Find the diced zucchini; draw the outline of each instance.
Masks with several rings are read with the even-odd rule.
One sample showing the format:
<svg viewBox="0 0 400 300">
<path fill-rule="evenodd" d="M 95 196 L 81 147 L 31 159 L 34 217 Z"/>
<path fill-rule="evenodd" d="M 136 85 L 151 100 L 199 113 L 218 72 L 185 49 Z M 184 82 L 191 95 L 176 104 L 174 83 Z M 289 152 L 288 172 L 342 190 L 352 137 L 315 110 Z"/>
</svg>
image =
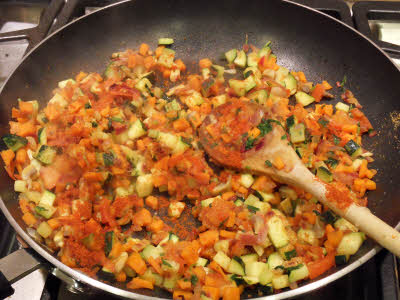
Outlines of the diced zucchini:
<svg viewBox="0 0 400 300">
<path fill-rule="evenodd" d="M 243 267 L 237 260 L 233 259 L 231 259 L 227 269 L 225 270 L 230 273 L 239 275 L 244 276 L 245 274 Z"/>
<path fill-rule="evenodd" d="M 142 92 L 144 95 L 148 95 L 149 89 L 151 89 L 152 85 L 149 79 L 147 78 L 142 78 L 136 83 L 135 88 Z"/>
<path fill-rule="evenodd" d="M 258 260 L 259 256 L 255 253 L 250 253 L 252 254 L 247 254 L 240 257 L 241 259 L 245 265 L 251 262 L 254 262 Z"/>
<path fill-rule="evenodd" d="M 352 140 L 349 140 L 345 145 L 344 147 L 348 154 L 353 158 L 355 158 L 361 155 L 362 153 L 362 149 L 357 143 Z"/>
<path fill-rule="evenodd" d="M 204 207 L 208 207 L 213 203 L 215 199 L 220 198 L 220 196 L 216 196 L 218 197 L 209 198 L 201 201 L 201 206 Z"/>
<path fill-rule="evenodd" d="M 153 178 L 152 174 L 147 174 L 145 175 L 141 175 L 137 177 L 136 184 L 136 191 L 139 197 L 145 197 L 151 194 L 153 190 L 154 183 L 153 182 Z"/>
<path fill-rule="evenodd" d="M 246 54 L 243 50 L 239 50 L 241 51 L 237 51 L 237 55 L 233 62 L 235 62 L 233 63 L 239 67 L 244 68 L 246 67 L 246 65 L 247 59 Z"/>
<path fill-rule="evenodd" d="M 354 232 L 344 235 L 343 237 L 337 248 L 337 254 L 340 255 L 352 255 L 356 253 L 358 251 L 362 244 L 365 239 L 365 234 L 361 232 Z"/>
<path fill-rule="evenodd" d="M 66 107 L 68 104 L 68 103 L 63 96 L 57 93 L 49 100 L 50 105 L 51 104 L 56 103 L 62 107 Z"/>
<path fill-rule="evenodd" d="M 214 245 L 214 249 L 216 252 L 221 251 L 225 253 L 228 253 L 229 249 L 229 240 L 218 240 Z"/>
<path fill-rule="evenodd" d="M 215 77 L 219 78 L 223 78 L 224 73 L 225 69 L 224 67 L 217 65 L 212 65 L 212 66 L 217 72 L 217 76 Z"/>
<path fill-rule="evenodd" d="M 56 198 L 56 195 L 53 193 L 47 190 L 45 190 L 44 193 L 43 193 L 39 203 L 40 206 L 53 206 L 54 202 Z"/>
<path fill-rule="evenodd" d="M 174 39 L 172 38 L 159 38 L 158 40 L 158 44 L 161 45 L 172 45 L 174 43 Z"/>
<path fill-rule="evenodd" d="M 350 222 L 343 218 L 339 218 L 334 224 L 334 226 L 335 228 L 340 230 L 343 231 L 349 230 L 353 232 L 358 232 L 358 231 L 357 227 L 350 223 Z"/>
<path fill-rule="evenodd" d="M 7 134 L 2 137 L 2 138 L 7 147 L 15 152 L 26 145 L 28 142 L 26 138 L 13 134 Z"/>
<path fill-rule="evenodd" d="M 225 53 L 225 57 L 229 64 L 234 62 L 233 61 L 235 60 L 237 56 L 237 51 L 238 53 L 237 49 L 232 49 L 226 52 Z"/>
<path fill-rule="evenodd" d="M 220 251 L 214 256 L 213 260 L 225 270 L 228 270 L 229 265 L 231 261 L 231 259 L 224 253 Z"/>
<path fill-rule="evenodd" d="M 314 102 L 316 100 L 313 97 L 301 91 L 298 91 L 295 95 L 296 101 L 304 106 L 306 106 Z"/>
<path fill-rule="evenodd" d="M 182 95 L 181 99 L 184 103 L 190 107 L 193 107 L 201 105 L 203 102 L 204 104 L 204 99 L 200 93 L 196 91 L 195 91 L 189 95 L 184 97 Z"/>
<path fill-rule="evenodd" d="M 257 277 L 243 276 L 243 278 L 248 285 L 254 285 L 259 283 L 259 278 Z"/>
<path fill-rule="evenodd" d="M 282 198 L 288 198 L 292 200 L 296 200 L 298 197 L 297 193 L 293 189 L 288 186 L 282 186 L 279 188 L 279 192 Z"/>
<path fill-rule="evenodd" d="M 255 181 L 252 175 L 250 174 L 242 174 L 240 180 L 241 184 L 245 187 L 247 188 L 251 187 L 251 186 L 254 182 Z"/>
<path fill-rule="evenodd" d="M 44 164 L 48 165 L 52 163 L 54 159 L 57 154 L 57 150 L 54 148 L 50 146 L 45 145 L 41 145 L 35 157 L 38 160 Z"/>
<path fill-rule="evenodd" d="M 306 265 L 304 264 L 302 264 L 302 266 L 298 268 L 291 271 L 290 270 L 289 277 L 289 283 L 291 283 L 307 278 L 309 275 L 309 271 Z"/>
<path fill-rule="evenodd" d="M 75 80 L 71 79 L 66 79 L 68 80 L 61 81 L 58 83 L 58 87 L 63 89 L 64 88 L 66 87 L 68 83 L 72 84 L 72 85 L 76 83 Z"/>
<path fill-rule="evenodd" d="M 257 191 L 262 197 L 263 199 L 262 200 L 266 202 L 270 202 L 271 200 L 275 199 L 275 198 L 274 194 L 270 193 L 260 192 L 262 191 Z"/>
<path fill-rule="evenodd" d="M 29 201 L 36 203 L 34 204 L 39 204 L 40 201 L 42 197 L 42 194 L 36 191 L 28 191 L 24 193 L 24 197 L 25 196 L 27 197 Z"/>
<path fill-rule="evenodd" d="M 229 86 L 233 89 L 237 96 L 244 96 L 246 92 L 246 83 L 244 80 L 230 79 L 229 82 Z"/>
<path fill-rule="evenodd" d="M 235 206 L 237 206 L 238 207 L 243 205 L 244 202 L 242 200 L 238 199 L 234 202 Z"/>
<path fill-rule="evenodd" d="M 173 149 L 173 153 L 176 154 L 182 153 L 189 149 L 191 145 L 190 145 L 181 138 L 183 137 L 178 137 L 178 140 L 174 148 Z"/>
<path fill-rule="evenodd" d="M 286 87 L 286 88 L 290 90 L 290 94 L 292 95 L 296 93 L 297 89 L 297 82 L 293 75 L 289 73 L 283 81 Z"/>
<path fill-rule="evenodd" d="M 40 143 L 42 145 L 47 144 L 47 138 L 46 129 L 47 128 L 43 127 L 38 130 L 38 137 L 39 145 Z"/>
<path fill-rule="evenodd" d="M 166 112 L 173 111 L 177 111 L 181 110 L 181 107 L 179 103 L 175 100 L 175 99 L 165 104 L 164 108 Z"/>
<path fill-rule="evenodd" d="M 208 261 L 207 259 L 201 257 L 200 256 L 195 264 L 195 266 L 199 266 L 204 267 L 207 265 Z"/>
<path fill-rule="evenodd" d="M 171 202 L 169 206 L 168 212 L 168 216 L 171 217 L 175 218 L 179 218 L 185 207 L 185 203 L 183 202 Z"/>
<path fill-rule="evenodd" d="M 256 262 L 251 262 L 245 265 L 246 276 L 258 278 L 260 278 L 261 274 L 269 271 L 268 265 L 266 263 L 255 261 Z M 271 273 L 271 277 L 272 277 L 272 273 L 270 272 Z"/>
<path fill-rule="evenodd" d="M 153 269 L 148 268 L 143 275 L 138 276 L 143 279 L 151 282 L 155 285 L 157 286 L 161 286 L 162 285 L 164 280 L 162 276 L 157 273 L 153 271 L 151 270 Z"/>
<path fill-rule="evenodd" d="M 179 241 L 179 237 L 176 235 L 170 232 L 168 237 L 170 242 L 171 240 L 173 243 L 177 243 Z"/>
<path fill-rule="evenodd" d="M 162 53 L 158 59 L 158 63 L 168 68 L 170 68 L 172 67 L 175 55 L 175 51 L 171 49 L 167 48 L 162 49 Z"/>
<path fill-rule="evenodd" d="M 128 131 L 128 138 L 132 140 L 134 140 L 146 134 L 146 131 L 143 126 L 142 122 L 141 122 L 138 118 L 130 127 Z"/>
<path fill-rule="evenodd" d="M 292 126 L 289 128 L 289 132 L 292 144 L 293 143 L 297 143 L 306 141 L 305 140 L 305 126 L 303 123 L 299 123 Z"/>
<path fill-rule="evenodd" d="M 169 277 L 164 278 L 164 280 L 162 284 L 162 288 L 163 287 L 168 290 L 173 290 L 175 288 L 178 278 L 179 277 L 175 274 Z"/>
<path fill-rule="evenodd" d="M 315 245 L 317 241 L 314 231 L 309 229 L 304 229 L 302 228 L 298 230 L 297 235 L 298 238 L 301 242 L 310 244 L 311 245 Z"/>
<path fill-rule="evenodd" d="M 17 192 L 23 193 L 27 191 L 27 182 L 23 180 L 16 180 L 14 183 L 14 190 Z"/>
<path fill-rule="evenodd" d="M 125 265 L 128 259 L 128 253 L 126 252 L 122 252 L 114 261 L 113 259 L 114 265 L 114 273 L 118 274 L 119 273 L 121 272 Z"/>
<path fill-rule="evenodd" d="M 264 56 L 267 58 L 268 58 L 271 53 L 271 49 L 270 47 L 266 45 L 267 46 L 265 46 L 261 49 L 259 50 L 258 55 L 260 58 Z"/>
<path fill-rule="evenodd" d="M 262 256 L 264 252 L 264 247 L 260 245 L 256 245 L 252 246 L 256 253 L 260 256 Z"/>
<path fill-rule="evenodd" d="M 258 103 L 261 104 L 265 104 L 268 98 L 268 92 L 265 90 L 259 90 L 254 92 L 253 92 L 247 96 L 249 99 L 253 100 Z"/>
<path fill-rule="evenodd" d="M 282 253 L 282 252 L 280 251 L 284 249 L 283 254 L 283 256 L 285 260 L 289 260 L 297 256 L 297 254 L 296 250 L 295 250 L 293 245 L 289 244 L 288 245 L 284 247 L 279 249 L 279 252 Z M 290 249 L 292 250 L 289 250 Z"/>
<path fill-rule="evenodd" d="M 35 207 L 35 212 L 40 215 L 47 219 L 51 218 L 54 213 L 55 213 L 57 209 L 51 206 L 41 205 L 39 205 Z"/>
<path fill-rule="evenodd" d="M 336 109 L 339 110 L 346 112 L 349 112 L 350 106 L 344 103 L 340 102 L 338 102 L 335 106 Z"/>
<path fill-rule="evenodd" d="M 333 176 L 331 172 L 326 168 L 322 166 L 317 168 L 317 174 L 316 172 L 317 177 L 324 181 L 325 182 L 329 183 L 332 182 L 333 178 Z"/>
<path fill-rule="evenodd" d="M 37 233 L 44 238 L 48 238 L 51 234 L 53 230 L 47 222 L 45 221 L 40 224 L 37 229 Z"/>
<path fill-rule="evenodd" d="M 281 200 L 280 206 L 283 211 L 288 215 L 292 215 L 293 211 L 293 209 L 292 200 L 289 198 L 287 198 L 282 201 Z"/>
<path fill-rule="evenodd" d="M 268 258 L 268 263 L 269 269 L 273 270 L 278 266 L 282 266 L 284 262 L 284 260 L 281 255 L 277 252 L 275 252 L 271 254 L 270 255 Z"/>
<path fill-rule="evenodd" d="M 135 278 L 137 274 L 136 273 L 132 268 L 127 265 L 125 265 L 123 269 L 123 270 L 126 274 L 127 276 L 133 278 L 134 276 Z"/>
<path fill-rule="evenodd" d="M 277 216 L 272 216 L 268 221 L 268 235 L 271 241 L 276 248 L 279 248 L 287 245 L 289 241 L 289 238 L 286 231 L 283 221 Z"/>
<path fill-rule="evenodd" d="M 284 274 L 285 275 L 277 275 L 273 276 L 272 281 L 272 285 L 274 289 L 282 289 L 288 287 L 290 283 L 289 284 L 289 279 L 288 275 Z"/>
<path fill-rule="evenodd" d="M 254 78 L 255 77 L 251 75 L 249 76 L 244 80 L 245 84 L 245 92 L 248 92 L 254 88 L 257 84 Z"/>
<path fill-rule="evenodd" d="M 259 58 L 258 53 L 254 52 L 252 52 L 247 55 L 247 65 L 250 67 L 256 67 L 258 66 L 258 62 Z"/>
<path fill-rule="evenodd" d="M 258 212 L 259 211 L 263 214 L 264 214 L 271 210 L 271 207 L 269 203 L 260 201 L 257 197 L 251 194 L 250 194 L 246 200 L 244 202 L 245 205 L 255 208 Z"/>
<path fill-rule="evenodd" d="M 104 251 L 106 256 L 108 257 L 116 241 L 116 237 L 114 232 L 113 231 L 109 231 L 105 233 L 105 244 Z"/>
<path fill-rule="evenodd" d="M 164 252 L 163 248 L 159 246 L 157 247 L 156 247 L 152 245 L 147 245 L 143 250 L 141 253 L 142 256 L 147 262 L 149 258 L 152 257 L 155 259 L 159 258 Z"/>
</svg>

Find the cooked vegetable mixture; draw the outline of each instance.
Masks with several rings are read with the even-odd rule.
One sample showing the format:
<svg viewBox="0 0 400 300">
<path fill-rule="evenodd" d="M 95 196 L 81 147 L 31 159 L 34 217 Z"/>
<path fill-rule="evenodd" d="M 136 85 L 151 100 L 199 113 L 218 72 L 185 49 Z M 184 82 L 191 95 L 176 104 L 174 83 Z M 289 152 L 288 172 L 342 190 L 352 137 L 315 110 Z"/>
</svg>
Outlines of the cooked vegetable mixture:
<svg viewBox="0 0 400 300">
<path fill-rule="evenodd" d="M 341 89 L 341 100 L 335 106 L 326 101 L 335 97 L 327 91 L 334 88 L 327 82 L 317 83 L 309 82 L 304 73 L 291 71 L 279 65 L 268 43 L 260 49 L 248 44 L 225 52 L 226 63 L 217 65 L 207 58 L 199 60 L 199 74 L 188 74 L 185 64 L 175 57 L 175 51 L 171 49 L 173 38 L 159 39 L 160 46 L 153 52 L 146 43 L 136 51 L 130 50 L 114 53 L 104 75 L 80 72 L 75 78 L 61 81 L 47 105 L 40 109 L 37 101 L 18 101 L 18 108 L 13 108 L 9 134 L 2 138 L 8 149 L 1 152 L 8 175 L 15 180 L 15 191 L 19 193 L 19 205 L 29 233 L 55 253 L 64 264 L 104 281 L 125 283 L 128 289 L 153 289 L 157 286 L 172 292 L 174 299 L 238 299 L 245 288 L 256 289 L 265 294 L 296 288 L 299 281 L 316 278 L 334 266 L 346 263 L 351 255 L 356 253 L 365 239 L 365 235 L 344 219 L 338 217 L 309 194 L 295 187 L 280 184 L 265 176 L 257 176 L 219 167 L 208 158 L 198 137 L 198 128 L 212 109 L 229 101 L 254 101 L 265 106 L 277 116 L 274 120 L 265 120 L 239 137 L 235 135 L 234 128 L 241 132 L 246 122 L 227 120 L 238 124 L 208 132 L 226 142 L 236 141 L 244 151 L 256 146 L 274 123 L 283 126 L 287 133 L 281 137 L 290 143 L 306 166 L 325 182 L 346 187 L 360 205 L 367 205 L 366 191 L 375 189 L 376 185 L 372 178 L 377 172 L 367 165 L 373 161 L 371 153 L 362 148 L 362 133 L 375 134 L 358 101 L 345 86 L 346 80 L 336 83 L 335 89 Z M 282 158 L 264 162 L 268 167 L 283 169 L 286 161 Z"/>
</svg>

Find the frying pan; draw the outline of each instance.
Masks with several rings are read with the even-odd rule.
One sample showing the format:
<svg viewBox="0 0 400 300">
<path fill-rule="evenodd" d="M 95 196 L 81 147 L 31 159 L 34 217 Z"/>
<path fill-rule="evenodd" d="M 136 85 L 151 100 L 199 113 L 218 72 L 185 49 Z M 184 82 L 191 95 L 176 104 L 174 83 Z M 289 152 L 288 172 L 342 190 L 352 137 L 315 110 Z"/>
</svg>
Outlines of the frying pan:
<svg viewBox="0 0 400 300">
<path fill-rule="evenodd" d="M 0 135 L 7 133 L 12 106 L 16 105 L 17 98 L 28 100 L 37 99 L 43 106 L 51 97 L 51 91 L 59 81 L 73 76 L 81 70 L 102 72 L 111 53 L 129 48 L 137 48 L 143 41 L 155 48 L 158 37 L 171 37 L 175 38 L 174 51 L 193 71 L 196 61 L 207 56 L 217 61 L 223 52 L 240 46 L 244 43 L 246 34 L 250 43 L 261 46 L 270 40 L 280 64 L 292 70 L 303 70 L 310 81 L 319 82 L 324 79 L 331 83 L 339 81 L 346 75 L 348 79 L 346 86 L 354 93 L 364 107 L 364 111 L 379 134 L 373 138 L 365 138 L 364 148 L 374 151 L 376 160 L 373 165 L 378 171 L 377 179 L 378 189 L 368 195 L 369 207 L 379 217 L 392 226 L 398 225 L 400 213 L 400 187 L 398 180 L 400 176 L 400 153 L 399 128 L 392 124 L 390 113 L 400 113 L 400 72 L 387 55 L 368 39 L 346 25 L 324 14 L 289 1 L 271 0 L 267 1 L 213 0 L 194 1 L 174 0 L 140 0 L 121 2 L 76 20 L 47 38 L 31 51 L 9 77 L 0 94 Z M 17 202 L 17 196 L 13 190 L 13 183 L 2 167 L 0 173 L 0 207 L 8 220 L 18 233 L 30 246 L 38 259 L 79 282 L 126 298 L 156 299 L 172 297 L 167 292 L 159 290 L 151 291 L 128 291 L 121 286 L 108 284 L 87 276 L 64 265 L 28 235 Z M 301 284 L 299 288 L 262 299 L 280 299 L 295 296 L 313 290 L 337 279 L 361 265 L 374 255 L 380 249 L 369 239 L 346 266 L 335 268 L 317 279 Z M 37 267 L 24 252 L 24 266 L 31 268 Z M 250 290 L 244 292 L 243 297 L 256 297 Z M 3 267 L 2 271 L 6 276 L 14 270 Z M 7 265 L 0 260 L 0 267 Z M 14 275 L 24 273 L 15 271 Z M 341 93 L 336 89 L 337 96 Z"/>
</svg>

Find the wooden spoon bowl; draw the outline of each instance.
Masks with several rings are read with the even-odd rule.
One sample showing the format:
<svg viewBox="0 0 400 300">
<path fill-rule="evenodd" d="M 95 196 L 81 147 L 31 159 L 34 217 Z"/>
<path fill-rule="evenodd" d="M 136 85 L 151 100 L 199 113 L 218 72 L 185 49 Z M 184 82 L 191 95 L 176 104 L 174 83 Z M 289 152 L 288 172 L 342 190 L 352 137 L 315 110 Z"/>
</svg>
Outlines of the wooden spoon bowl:
<svg viewBox="0 0 400 300">
<path fill-rule="evenodd" d="M 327 206 L 337 214 L 346 219 L 391 252 L 400 257 L 400 234 L 393 228 L 372 214 L 368 208 L 359 206 L 354 201 L 355 197 L 345 185 L 337 182 L 326 183 L 314 176 L 302 162 L 289 142 L 285 131 L 281 123 L 274 118 L 275 114 L 273 110 L 269 111 L 263 106 L 254 103 L 237 100 L 222 105 L 213 110 L 203 123 L 199 132 L 201 142 L 206 152 L 219 164 L 252 173 L 265 174 L 279 182 L 299 187 L 314 196 L 322 203 Z M 247 132 L 254 133 L 251 137 Z"/>
</svg>

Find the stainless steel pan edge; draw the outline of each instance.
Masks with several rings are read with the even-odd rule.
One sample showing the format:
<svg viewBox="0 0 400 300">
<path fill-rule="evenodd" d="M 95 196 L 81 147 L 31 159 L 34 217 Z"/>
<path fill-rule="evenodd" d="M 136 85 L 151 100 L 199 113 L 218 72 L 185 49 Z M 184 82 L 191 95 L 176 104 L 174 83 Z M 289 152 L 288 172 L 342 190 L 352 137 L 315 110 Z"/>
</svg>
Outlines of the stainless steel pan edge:
<svg viewBox="0 0 400 300">
<path fill-rule="evenodd" d="M 76 280 L 91 286 L 122 297 L 133 299 L 164 299 L 166 298 L 153 297 L 124 290 L 102 282 L 88 276 L 65 265 L 42 247 L 22 229 L 10 213 L 0 196 L 0 208 L 9 222 L 16 231 L 28 244 L 32 248 L 56 268 L 64 272 Z M 338 271 L 314 282 L 311 282 L 296 289 L 273 295 L 255 298 L 253 299 L 261 299 L 265 300 L 282 299 L 290 298 L 304 294 L 322 287 L 338 279 L 354 270 L 366 262 L 382 249 L 377 245 L 361 257 Z M 302 7 L 306 9 L 322 15 L 346 27 L 365 39 L 370 43 L 391 61 L 394 66 L 400 71 L 400 68 L 392 62 L 391 58 L 371 40 L 346 24 L 322 12 L 295 2 L 288 0 L 281 0 L 284 2 Z M 124 0 L 117 3 L 107 6 L 85 16 L 80 17 L 64 26 L 50 35 L 32 49 L 21 62 L 21 63 L 33 52 L 50 38 L 70 25 L 88 16 L 109 8 L 128 2 L 132 2 L 135 0 Z M 19 64 L 13 71 L 6 81 L 4 87 L 17 69 Z M 400 222 L 395 228 L 398 230 L 400 229 Z M 1 88 L 0 93 L 3 92 Z"/>
</svg>

